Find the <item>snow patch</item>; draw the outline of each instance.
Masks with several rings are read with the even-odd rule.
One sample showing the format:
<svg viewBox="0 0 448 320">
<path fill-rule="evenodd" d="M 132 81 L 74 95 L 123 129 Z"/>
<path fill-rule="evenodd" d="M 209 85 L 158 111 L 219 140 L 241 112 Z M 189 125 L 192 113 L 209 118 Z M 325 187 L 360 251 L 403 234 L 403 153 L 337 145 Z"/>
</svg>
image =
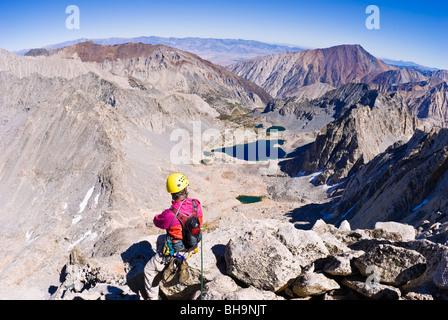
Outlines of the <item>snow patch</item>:
<svg viewBox="0 0 448 320">
<path fill-rule="evenodd" d="M 72 220 L 72 225 L 76 224 L 77 223 L 82 219 L 82 215 L 79 215 L 75 216 Z"/>
<path fill-rule="evenodd" d="M 325 213 L 321 211 L 319 212 L 321 215 L 323 220 L 326 221 L 332 217 L 333 215 L 333 213 Z"/>
<path fill-rule="evenodd" d="M 96 208 L 98 206 L 100 194 L 99 192 L 94 199 L 94 207 Z"/>
<path fill-rule="evenodd" d="M 345 218 L 346 215 L 352 211 L 353 208 L 354 210 L 354 207 L 358 204 L 360 200 L 358 200 L 351 208 L 340 217 L 341 221 L 344 217 Z"/>
<path fill-rule="evenodd" d="M 70 251 L 77 245 L 84 241 L 89 241 L 93 240 L 97 237 L 97 233 L 95 232 L 91 233 L 93 232 L 90 230 L 85 233 L 74 243 L 69 246 L 68 249 Z"/>
<path fill-rule="evenodd" d="M 323 173 L 322 169 L 321 171 L 316 172 L 309 175 L 308 177 L 310 177 L 309 182 L 313 184 L 314 184 L 315 180 L 316 182 L 317 177 L 318 177 Z"/>
<path fill-rule="evenodd" d="M 94 187 L 95 189 L 94 185 L 91 189 L 89 189 L 85 196 L 84 200 L 82 201 L 80 205 L 80 209 L 78 213 L 82 213 L 85 209 L 94 191 Z"/>
<path fill-rule="evenodd" d="M 39 236 L 37 236 L 33 238 L 32 237 L 32 236 L 34 232 L 35 231 L 28 231 L 26 234 L 25 246 L 26 246 L 33 242 L 39 238 Z"/>
<path fill-rule="evenodd" d="M 424 199 L 423 202 L 414 208 L 413 207 L 412 212 L 414 212 L 421 208 L 422 207 L 427 203 L 430 201 L 428 199 Z"/>
</svg>

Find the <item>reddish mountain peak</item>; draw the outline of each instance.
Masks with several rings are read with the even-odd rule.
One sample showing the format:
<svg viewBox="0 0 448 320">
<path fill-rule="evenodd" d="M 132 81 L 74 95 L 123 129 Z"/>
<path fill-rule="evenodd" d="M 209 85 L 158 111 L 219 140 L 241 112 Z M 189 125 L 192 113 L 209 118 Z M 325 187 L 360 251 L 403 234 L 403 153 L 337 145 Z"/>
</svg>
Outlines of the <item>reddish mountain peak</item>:
<svg viewBox="0 0 448 320">
<path fill-rule="evenodd" d="M 228 67 L 228 69 L 238 75 L 256 83 L 275 97 L 287 97 L 296 95 L 301 88 L 316 83 L 324 83 L 336 87 L 349 83 L 369 82 L 377 75 L 389 70 L 395 70 L 396 68 L 388 65 L 367 52 L 361 45 L 355 44 L 353 45 L 340 45 L 327 48 L 312 49 L 293 53 L 282 53 L 248 60 Z"/>
<path fill-rule="evenodd" d="M 107 45 L 100 45 L 96 44 L 91 41 L 86 41 L 72 46 L 59 49 L 59 51 L 63 51 L 67 56 L 71 56 L 76 53 L 83 62 L 96 62 L 100 63 L 106 61 L 114 61 L 120 59 L 127 59 L 145 56 L 149 56 L 158 48 L 169 48 L 162 45 L 154 45 L 139 43 L 129 43 L 111 46 Z"/>
<path fill-rule="evenodd" d="M 314 52 L 312 51 L 321 53 L 326 63 L 342 62 L 346 62 L 354 64 L 374 64 L 376 68 L 380 68 L 385 71 L 390 70 L 395 70 L 396 68 L 388 65 L 384 62 L 378 59 L 365 50 L 362 46 L 358 44 L 352 45 L 340 45 L 327 48 L 323 48 L 299 52 L 305 54 L 311 54 Z"/>
</svg>

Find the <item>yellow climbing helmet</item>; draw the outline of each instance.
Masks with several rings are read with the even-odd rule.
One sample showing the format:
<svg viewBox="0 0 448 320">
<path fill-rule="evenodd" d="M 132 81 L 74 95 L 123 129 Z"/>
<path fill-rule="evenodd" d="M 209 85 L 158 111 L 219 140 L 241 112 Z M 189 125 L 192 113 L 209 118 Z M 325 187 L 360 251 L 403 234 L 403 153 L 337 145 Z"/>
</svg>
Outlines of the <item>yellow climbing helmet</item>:
<svg viewBox="0 0 448 320">
<path fill-rule="evenodd" d="M 179 173 L 175 173 L 173 174 L 172 174 L 168 177 L 166 182 L 166 186 L 168 193 L 176 193 L 186 188 L 189 184 L 188 180 L 187 179 L 183 174 Z"/>
</svg>

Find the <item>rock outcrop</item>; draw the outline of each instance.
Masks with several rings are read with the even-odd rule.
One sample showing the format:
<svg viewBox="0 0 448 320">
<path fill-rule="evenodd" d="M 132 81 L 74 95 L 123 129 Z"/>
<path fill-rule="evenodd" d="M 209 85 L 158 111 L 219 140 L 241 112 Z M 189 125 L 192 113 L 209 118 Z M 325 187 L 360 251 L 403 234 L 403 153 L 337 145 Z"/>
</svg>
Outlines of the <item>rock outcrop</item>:
<svg viewBox="0 0 448 320">
<path fill-rule="evenodd" d="M 292 224 L 271 219 L 245 221 L 242 225 L 215 230 L 205 234 L 204 259 L 204 287 L 203 298 L 207 300 L 228 300 L 245 299 L 249 300 L 318 299 L 396 299 L 409 300 L 447 299 L 448 247 L 425 240 L 416 240 L 408 237 L 404 240 L 401 232 L 391 232 L 386 229 L 358 229 L 351 231 L 346 222 L 344 228 L 338 228 L 321 220 L 317 221 L 311 230 L 296 229 Z M 65 279 L 53 295 L 53 299 L 137 299 L 140 292 L 136 289 L 143 280 L 136 272 L 126 281 L 133 289 L 125 288 L 122 276 L 114 277 L 74 248 L 64 269 Z M 198 266 L 199 258 L 197 254 L 188 260 L 193 271 L 189 284 L 163 284 L 161 288 L 163 299 L 197 299 L 200 295 Z M 149 259 L 152 246 L 146 245 L 139 251 L 127 252 L 127 261 L 138 260 L 144 255 Z M 395 223 L 387 226 L 397 230 L 407 230 L 410 226 Z M 107 283 L 111 292 L 106 293 L 104 288 Z M 152 237 L 143 241 L 154 242 L 156 238 Z"/>
<path fill-rule="evenodd" d="M 261 221 L 254 223 L 252 230 L 245 231 L 244 234 L 232 239 L 227 243 L 225 256 L 227 269 L 227 273 L 248 285 L 252 285 L 257 288 L 274 292 L 279 290 L 295 275 L 300 274 L 302 267 L 319 258 L 325 256 L 328 252 L 324 244 L 313 231 L 296 230 L 291 224 L 279 224 L 275 225 L 272 221 Z"/>
<path fill-rule="evenodd" d="M 426 259 L 419 253 L 413 250 L 406 249 L 386 244 L 380 244 L 372 250 L 364 254 L 355 261 L 354 264 L 363 276 L 368 277 L 373 272 L 371 267 L 369 271 L 369 266 L 374 266 L 374 272 L 378 278 L 384 283 L 399 286 L 408 283 L 408 282 L 421 276 L 426 269 Z"/>
</svg>

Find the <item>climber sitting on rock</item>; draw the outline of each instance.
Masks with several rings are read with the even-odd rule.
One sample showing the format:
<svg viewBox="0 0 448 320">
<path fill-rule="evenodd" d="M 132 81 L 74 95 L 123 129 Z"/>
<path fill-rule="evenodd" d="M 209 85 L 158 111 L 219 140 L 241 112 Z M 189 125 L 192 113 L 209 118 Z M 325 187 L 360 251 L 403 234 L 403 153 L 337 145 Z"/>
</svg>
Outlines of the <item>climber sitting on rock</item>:
<svg viewBox="0 0 448 320">
<path fill-rule="evenodd" d="M 156 254 L 146 265 L 144 271 L 145 283 L 145 287 L 149 300 L 157 300 L 159 293 L 159 285 L 161 278 L 161 274 L 165 267 L 170 257 L 176 256 L 178 252 L 188 252 L 197 249 L 198 244 L 201 240 L 202 210 L 200 202 L 196 199 L 192 199 L 188 197 L 188 189 L 189 183 L 186 177 L 180 173 L 176 173 L 169 176 L 166 183 L 167 190 L 172 196 L 172 204 L 170 208 L 165 210 L 160 214 L 154 217 L 154 225 L 159 228 L 167 230 L 167 233 L 158 237 L 157 242 L 157 250 Z"/>
</svg>

